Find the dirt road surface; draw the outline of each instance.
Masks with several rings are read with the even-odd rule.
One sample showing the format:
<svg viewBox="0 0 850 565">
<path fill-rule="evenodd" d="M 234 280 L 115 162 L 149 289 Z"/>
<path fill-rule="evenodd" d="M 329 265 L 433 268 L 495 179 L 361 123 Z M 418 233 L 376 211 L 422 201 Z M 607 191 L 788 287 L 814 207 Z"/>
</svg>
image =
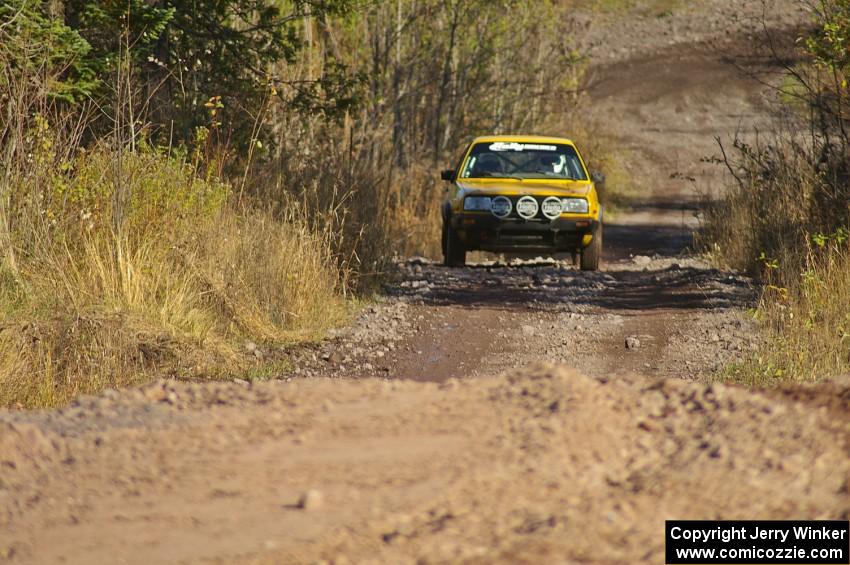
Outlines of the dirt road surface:
<svg viewBox="0 0 850 565">
<path fill-rule="evenodd" d="M 744 48 L 756 31 L 754 2 L 707 0 L 669 16 L 593 22 L 586 41 L 594 62 L 590 88 L 598 112 L 619 124 L 633 174 L 661 177 L 607 224 L 605 268 L 599 273 L 581 273 L 566 263 L 543 258 L 524 262 L 484 261 L 465 269 L 448 269 L 421 258 L 402 261 L 384 299 L 325 342 L 295 353 L 293 372 L 267 382 L 201 383 L 160 382 L 140 389 L 81 398 L 66 409 L 42 412 L 0 412 L 0 562 L 25 563 L 662 563 L 664 519 L 850 519 L 850 380 L 758 391 L 711 383 L 705 378 L 755 347 L 756 333 L 745 312 L 756 292 L 746 277 L 713 269 L 690 255 L 695 183 L 718 183 L 719 173 L 699 160 L 716 152 L 712 136 L 750 130 L 763 115 L 770 90 L 739 73 L 742 64 L 767 79 L 775 70 L 766 60 L 749 57 Z M 781 1 L 769 12 L 768 28 L 785 33 L 803 20 Z"/>
</svg>

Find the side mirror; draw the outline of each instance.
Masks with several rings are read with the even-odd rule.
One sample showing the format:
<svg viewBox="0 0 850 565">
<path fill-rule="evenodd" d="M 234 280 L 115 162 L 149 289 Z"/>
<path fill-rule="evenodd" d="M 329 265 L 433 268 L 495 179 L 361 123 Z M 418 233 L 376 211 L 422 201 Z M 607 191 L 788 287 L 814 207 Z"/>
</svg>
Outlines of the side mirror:
<svg viewBox="0 0 850 565">
<path fill-rule="evenodd" d="M 440 175 L 442 180 L 445 181 L 454 181 L 455 179 L 455 172 L 452 170 L 443 170 Z"/>
<path fill-rule="evenodd" d="M 605 182 L 605 174 L 599 171 L 592 171 L 590 177 L 591 175 L 591 180 L 596 184 L 604 184 Z"/>
</svg>

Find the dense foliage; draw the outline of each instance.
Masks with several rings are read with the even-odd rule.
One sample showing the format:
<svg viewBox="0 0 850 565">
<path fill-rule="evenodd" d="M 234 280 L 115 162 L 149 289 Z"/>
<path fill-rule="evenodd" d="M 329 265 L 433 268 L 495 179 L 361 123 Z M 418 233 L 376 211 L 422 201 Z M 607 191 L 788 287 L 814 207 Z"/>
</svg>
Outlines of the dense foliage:
<svg viewBox="0 0 850 565">
<path fill-rule="evenodd" d="M 266 0 L 141 0 L 119 1 L 67 0 L 63 2 L 32 0 L 11 0 L 0 8 L 0 25 L 14 44 L 41 47 L 50 63 L 63 69 L 52 93 L 70 102 L 88 98 L 108 108 L 124 101 L 115 97 L 120 76 L 131 83 L 135 115 L 151 128 L 148 134 L 160 141 L 191 141 L 195 128 L 208 122 L 208 102 L 214 98 L 224 108 L 216 118 L 242 143 L 252 131 L 246 116 L 257 110 L 268 90 L 280 80 L 269 72 L 271 63 L 293 63 L 305 45 L 300 26 L 305 18 L 323 18 L 347 14 L 352 8 L 351 0 L 297 0 L 289 3 Z M 290 101 L 312 111 L 319 105 L 331 111 L 351 103 L 353 81 L 338 72 L 299 83 L 299 91 L 306 94 Z"/>
<path fill-rule="evenodd" d="M 814 30 L 799 43 L 805 46 L 807 58 L 802 64 L 787 67 L 783 91 L 784 102 L 773 132 L 754 140 L 738 139 L 729 152 L 731 171 L 736 181 L 723 200 L 708 211 L 706 235 L 710 250 L 729 265 L 755 273 L 765 284 L 758 313 L 772 337 L 752 361 L 738 369 L 738 374 L 748 381 L 769 382 L 780 376 L 806 380 L 850 370 L 850 152 L 850 0 L 823 0 L 813 3 Z"/>
</svg>

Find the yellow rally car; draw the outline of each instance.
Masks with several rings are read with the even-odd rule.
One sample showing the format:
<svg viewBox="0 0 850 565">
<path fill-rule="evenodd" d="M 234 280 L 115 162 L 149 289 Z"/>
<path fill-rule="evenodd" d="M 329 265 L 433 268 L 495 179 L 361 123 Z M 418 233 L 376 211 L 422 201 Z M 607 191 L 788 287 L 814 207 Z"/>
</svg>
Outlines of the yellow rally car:
<svg viewBox="0 0 850 565">
<path fill-rule="evenodd" d="M 443 230 L 442 243 L 445 265 L 460 266 L 465 264 L 467 251 L 477 250 L 514 253 L 568 253 L 580 255 L 581 270 L 597 270 L 602 252 L 602 210 L 596 189 L 582 158 L 572 141 L 563 138 L 531 136 L 488 136 L 477 138 L 469 145 L 455 170 L 442 171 L 441 178 L 450 183 L 443 206 Z"/>
</svg>

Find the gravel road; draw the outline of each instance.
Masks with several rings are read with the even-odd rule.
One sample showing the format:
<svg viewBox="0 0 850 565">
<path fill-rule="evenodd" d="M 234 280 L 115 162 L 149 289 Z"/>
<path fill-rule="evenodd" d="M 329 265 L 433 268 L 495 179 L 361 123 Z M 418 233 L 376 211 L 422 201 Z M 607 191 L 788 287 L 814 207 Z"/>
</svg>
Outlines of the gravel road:
<svg viewBox="0 0 850 565">
<path fill-rule="evenodd" d="M 691 254 L 696 186 L 677 172 L 714 184 L 720 176 L 702 158 L 714 154 L 712 136 L 752 130 L 767 113 L 768 89 L 740 72 L 745 53 L 728 48 L 721 57 L 715 45 L 742 46 L 752 39 L 753 1 L 705 0 L 672 15 L 588 23 L 587 47 L 593 58 L 590 89 L 598 112 L 619 124 L 622 141 L 634 151 L 628 165 L 633 174 L 665 179 L 647 186 L 607 223 L 604 268 L 597 273 L 581 273 L 568 262 L 547 258 L 521 261 L 482 256 L 466 269 L 449 269 L 423 258 L 402 259 L 382 298 L 324 342 L 292 352 L 292 371 L 266 382 L 188 383 L 171 381 L 79 399 L 61 410 L 26 412 L 0 411 L 0 563 L 187 563 L 662 563 L 664 519 L 850 519 L 850 379 L 762 390 L 712 383 L 711 376 L 755 347 L 757 336 L 747 312 L 757 293 L 756 283 L 739 274 L 714 269 Z M 781 35 L 803 22 L 788 2 L 776 1 L 766 25 Z M 766 60 L 746 58 L 746 67 L 766 80 L 775 71 Z"/>
</svg>

